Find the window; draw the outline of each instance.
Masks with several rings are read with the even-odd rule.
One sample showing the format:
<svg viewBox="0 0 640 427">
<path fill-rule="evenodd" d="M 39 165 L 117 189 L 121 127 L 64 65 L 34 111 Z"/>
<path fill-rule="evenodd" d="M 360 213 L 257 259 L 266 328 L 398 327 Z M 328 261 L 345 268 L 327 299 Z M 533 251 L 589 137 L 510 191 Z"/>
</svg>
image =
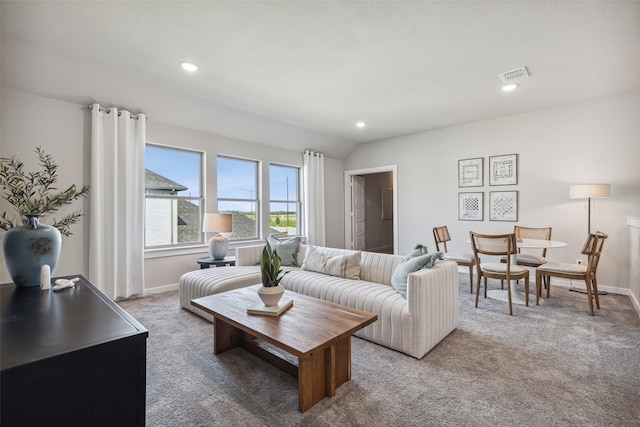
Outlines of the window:
<svg viewBox="0 0 640 427">
<path fill-rule="evenodd" d="M 270 228 L 278 231 L 284 234 L 293 235 L 299 234 L 300 214 L 300 203 L 298 183 L 299 179 L 299 168 L 287 166 L 270 164 Z"/>
<path fill-rule="evenodd" d="M 145 148 L 145 248 L 155 248 L 204 244 L 203 234 L 201 230 L 201 220 L 203 216 L 202 177 L 203 153 L 199 152 L 170 147 L 147 144 Z"/>
<path fill-rule="evenodd" d="M 231 240 L 254 239 L 259 237 L 260 212 L 258 194 L 258 162 L 249 160 L 218 156 L 217 161 L 217 178 L 218 212 L 232 214 L 232 233 L 224 233 Z"/>
</svg>

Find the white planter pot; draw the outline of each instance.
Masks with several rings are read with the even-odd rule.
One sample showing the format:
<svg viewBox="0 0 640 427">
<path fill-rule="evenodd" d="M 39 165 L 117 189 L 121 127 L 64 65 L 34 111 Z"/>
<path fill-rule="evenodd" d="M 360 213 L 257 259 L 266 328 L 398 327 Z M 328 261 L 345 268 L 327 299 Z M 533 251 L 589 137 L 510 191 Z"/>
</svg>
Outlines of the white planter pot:
<svg viewBox="0 0 640 427">
<path fill-rule="evenodd" d="M 263 302 L 265 306 L 269 307 L 273 306 L 277 306 L 283 294 L 285 289 L 280 285 L 273 287 L 265 287 L 263 286 L 259 288 L 258 293 L 259 296 Z"/>
</svg>

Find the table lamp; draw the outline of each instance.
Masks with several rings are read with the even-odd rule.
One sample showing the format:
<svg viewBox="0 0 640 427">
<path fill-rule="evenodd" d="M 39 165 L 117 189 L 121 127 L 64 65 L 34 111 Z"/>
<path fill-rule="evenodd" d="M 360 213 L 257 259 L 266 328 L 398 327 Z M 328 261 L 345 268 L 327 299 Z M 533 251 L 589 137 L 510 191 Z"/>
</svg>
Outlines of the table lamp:
<svg viewBox="0 0 640 427">
<path fill-rule="evenodd" d="M 572 199 L 588 199 L 588 232 L 590 235 L 590 222 L 591 200 L 593 198 L 610 198 L 611 188 L 610 184 L 581 184 L 579 185 L 571 185 L 569 189 L 569 197 Z"/>
<path fill-rule="evenodd" d="M 212 232 L 217 233 L 208 241 L 209 252 L 212 258 L 216 260 L 224 259 L 228 250 L 228 238 L 219 233 L 232 231 L 232 214 L 209 213 L 205 213 L 203 220 L 203 232 Z"/>
</svg>

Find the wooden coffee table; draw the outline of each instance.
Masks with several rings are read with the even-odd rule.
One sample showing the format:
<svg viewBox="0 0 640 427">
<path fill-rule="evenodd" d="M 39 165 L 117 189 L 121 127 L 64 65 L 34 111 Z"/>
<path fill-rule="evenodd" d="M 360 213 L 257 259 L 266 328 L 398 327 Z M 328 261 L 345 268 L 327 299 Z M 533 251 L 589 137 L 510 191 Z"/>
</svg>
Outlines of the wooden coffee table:
<svg viewBox="0 0 640 427">
<path fill-rule="evenodd" d="M 257 291 L 261 284 L 191 300 L 191 304 L 214 316 L 214 354 L 218 354 L 237 346 L 242 347 L 297 378 L 299 410 L 304 412 L 326 396 L 333 397 L 337 387 L 351 378 L 351 334 L 377 320 L 377 315 L 285 290 L 284 299 L 293 298 L 293 306 L 278 317 L 248 314 L 246 309 L 260 303 Z"/>
</svg>

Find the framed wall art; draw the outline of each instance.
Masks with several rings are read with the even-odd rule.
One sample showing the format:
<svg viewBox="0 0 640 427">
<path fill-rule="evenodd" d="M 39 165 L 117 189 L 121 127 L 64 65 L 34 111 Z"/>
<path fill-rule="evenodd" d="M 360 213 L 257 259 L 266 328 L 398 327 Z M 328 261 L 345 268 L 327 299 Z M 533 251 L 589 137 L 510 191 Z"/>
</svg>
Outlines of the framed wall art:
<svg viewBox="0 0 640 427">
<path fill-rule="evenodd" d="M 458 187 L 483 187 L 483 158 L 474 158 L 472 159 L 464 159 L 458 161 Z"/>
<path fill-rule="evenodd" d="M 461 192 L 458 197 L 459 207 L 459 220 L 470 221 L 483 221 L 483 216 L 484 192 Z"/>
<path fill-rule="evenodd" d="M 509 154 L 511 155 L 493 156 L 489 157 L 489 186 L 510 185 L 517 185 L 517 154 Z"/>
<path fill-rule="evenodd" d="M 493 191 L 489 193 L 489 201 L 490 221 L 518 221 L 518 191 Z"/>
</svg>

